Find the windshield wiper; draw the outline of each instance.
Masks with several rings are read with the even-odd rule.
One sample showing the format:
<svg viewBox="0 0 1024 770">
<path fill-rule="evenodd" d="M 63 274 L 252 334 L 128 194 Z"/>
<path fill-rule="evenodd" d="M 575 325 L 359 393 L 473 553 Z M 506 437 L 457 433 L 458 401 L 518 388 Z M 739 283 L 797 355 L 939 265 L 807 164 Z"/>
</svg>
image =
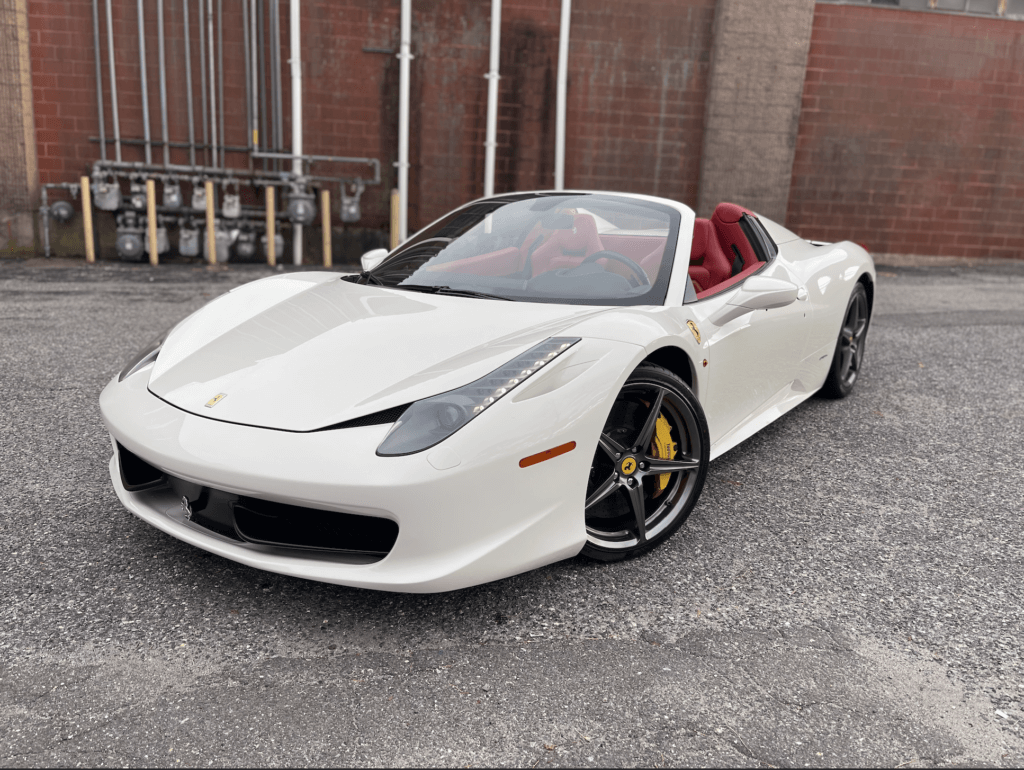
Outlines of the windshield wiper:
<svg viewBox="0 0 1024 770">
<path fill-rule="evenodd" d="M 477 298 L 492 299 L 507 301 L 512 301 L 511 298 L 468 289 L 459 289 L 444 285 L 424 285 L 406 284 L 404 285 L 396 285 L 388 288 L 394 288 L 433 294 L 438 294 L 450 296 L 460 296 Z"/>
</svg>

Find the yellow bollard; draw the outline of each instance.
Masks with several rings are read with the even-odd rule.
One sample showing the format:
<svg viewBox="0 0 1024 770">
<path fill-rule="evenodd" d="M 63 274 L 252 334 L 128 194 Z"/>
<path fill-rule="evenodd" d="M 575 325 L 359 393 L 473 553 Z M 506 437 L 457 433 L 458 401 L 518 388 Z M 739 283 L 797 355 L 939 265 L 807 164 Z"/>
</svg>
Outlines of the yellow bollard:
<svg viewBox="0 0 1024 770">
<path fill-rule="evenodd" d="M 217 260 L 216 247 L 214 205 L 214 186 L 212 181 L 205 182 L 206 204 L 206 215 L 208 262 L 210 265 L 215 264 Z"/>
<path fill-rule="evenodd" d="M 390 234 L 390 249 L 393 250 L 399 245 L 399 234 L 400 202 L 399 190 L 392 188 L 391 195 L 391 211 Z"/>
<path fill-rule="evenodd" d="M 89 177 L 83 175 L 80 180 L 81 188 L 83 219 L 85 243 L 86 261 L 91 264 L 95 262 L 95 249 L 91 206 L 90 183 Z"/>
<path fill-rule="evenodd" d="M 321 208 L 323 247 L 323 264 L 326 269 L 332 267 L 331 225 L 330 206 L 330 193 L 328 189 L 321 190 Z"/>
<path fill-rule="evenodd" d="M 146 182 L 147 214 L 147 229 L 149 248 L 149 259 L 150 265 L 154 267 L 158 265 L 157 220 L 156 209 L 155 186 L 155 181 L 149 178 Z"/>
<path fill-rule="evenodd" d="M 276 235 L 275 226 L 276 222 L 275 217 L 275 203 L 274 201 L 275 189 L 272 185 L 268 185 L 265 189 L 266 195 L 266 226 L 267 248 L 267 263 L 272 267 L 276 265 L 276 246 L 275 241 Z"/>
</svg>

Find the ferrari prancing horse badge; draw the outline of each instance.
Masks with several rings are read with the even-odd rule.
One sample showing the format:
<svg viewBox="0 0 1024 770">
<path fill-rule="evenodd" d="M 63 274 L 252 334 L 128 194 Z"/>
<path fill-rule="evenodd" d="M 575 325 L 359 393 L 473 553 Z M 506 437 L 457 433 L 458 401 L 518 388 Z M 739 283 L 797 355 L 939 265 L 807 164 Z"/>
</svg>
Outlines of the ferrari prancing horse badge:
<svg viewBox="0 0 1024 770">
<path fill-rule="evenodd" d="M 221 401 L 226 395 L 225 393 L 219 393 L 208 401 L 205 405 L 206 407 L 211 408 Z"/>
<path fill-rule="evenodd" d="M 692 333 L 698 344 L 702 343 L 701 342 L 701 336 L 698 328 L 692 320 L 688 320 L 687 325 Z"/>
</svg>

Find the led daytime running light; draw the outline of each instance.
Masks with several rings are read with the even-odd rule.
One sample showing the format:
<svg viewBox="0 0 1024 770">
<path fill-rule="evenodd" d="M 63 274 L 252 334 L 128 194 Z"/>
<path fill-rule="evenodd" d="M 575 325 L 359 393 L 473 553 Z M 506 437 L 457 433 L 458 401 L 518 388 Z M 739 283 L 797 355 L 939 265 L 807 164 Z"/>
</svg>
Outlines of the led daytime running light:
<svg viewBox="0 0 1024 770">
<path fill-rule="evenodd" d="M 378 447 L 377 454 L 381 456 L 404 455 L 422 451 L 439 443 L 497 402 L 535 373 L 550 363 L 581 339 L 573 337 L 554 337 L 544 341 L 480 379 L 461 388 L 415 403 L 409 407 Z M 453 412 L 461 415 L 460 419 L 451 420 Z"/>
</svg>

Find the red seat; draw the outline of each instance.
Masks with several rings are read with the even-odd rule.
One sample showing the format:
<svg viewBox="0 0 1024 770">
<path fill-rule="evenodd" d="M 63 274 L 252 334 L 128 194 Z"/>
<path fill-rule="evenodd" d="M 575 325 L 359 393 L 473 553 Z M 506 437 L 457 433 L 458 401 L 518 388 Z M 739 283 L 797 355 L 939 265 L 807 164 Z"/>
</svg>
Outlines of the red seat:
<svg viewBox="0 0 1024 770">
<path fill-rule="evenodd" d="M 574 214 L 573 219 L 573 229 L 557 230 L 532 255 L 532 271 L 533 275 L 561 268 L 578 266 L 585 257 L 604 249 L 597 231 L 595 220 L 589 214 Z"/>
<path fill-rule="evenodd" d="M 722 250 L 710 220 L 697 218 L 694 223 L 689 272 L 690 276 L 699 286 L 698 291 L 705 290 L 729 278 L 732 274 L 731 261 Z"/>
<path fill-rule="evenodd" d="M 731 266 L 738 252 L 742 260 L 742 269 L 746 269 L 758 263 L 758 258 L 742 229 L 739 223 L 743 214 L 753 214 L 748 210 L 735 204 L 722 202 L 717 206 L 712 216 L 711 220 L 722 248 L 729 260 Z"/>
</svg>

